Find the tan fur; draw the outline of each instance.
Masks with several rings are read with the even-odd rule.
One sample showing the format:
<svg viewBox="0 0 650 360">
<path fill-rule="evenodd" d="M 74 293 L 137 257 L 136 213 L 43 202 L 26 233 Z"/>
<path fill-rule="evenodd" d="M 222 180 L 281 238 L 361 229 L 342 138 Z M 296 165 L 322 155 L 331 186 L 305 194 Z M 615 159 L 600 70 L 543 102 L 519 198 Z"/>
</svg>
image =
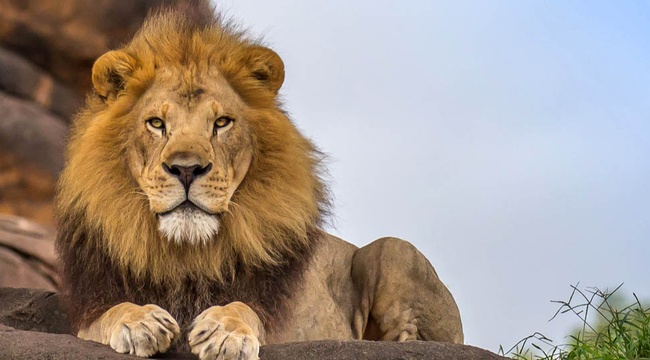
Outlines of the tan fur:
<svg viewBox="0 0 650 360">
<path fill-rule="evenodd" d="M 319 230 L 328 205 L 326 186 L 320 181 L 320 152 L 302 136 L 283 111 L 277 95 L 284 79 L 284 65 L 278 55 L 216 19 L 175 11 L 164 11 L 152 16 L 132 42 L 99 58 L 94 66 L 92 77 L 95 90 L 76 119 L 68 147 L 67 164 L 61 176 L 58 195 L 60 229 L 57 245 L 64 269 L 64 297 L 72 311 L 71 317 L 80 337 L 110 345 L 118 351 L 144 356 L 166 351 L 173 339 L 184 339 L 184 331 L 192 323 L 187 339 L 178 347 L 191 350 L 202 359 L 257 359 L 260 344 L 323 339 L 424 340 L 463 342 L 463 335 L 459 312 L 453 298 L 425 257 L 407 241 L 385 237 L 360 249 Z M 219 219 L 218 229 L 206 225 L 211 238 L 164 234 L 163 222 L 187 199 L 196 205 L 204 218 Z M 169 169 L 173 164 L 199 169 L 190 187 Z M 222 127 L 214 127 L 215 120 L 225 117 L 235 119 Z M 152 126 L 151 118 L 161 119 L 165 127 Z M 210 222 L 198 220 L 192 231 Z"/>
</svg>

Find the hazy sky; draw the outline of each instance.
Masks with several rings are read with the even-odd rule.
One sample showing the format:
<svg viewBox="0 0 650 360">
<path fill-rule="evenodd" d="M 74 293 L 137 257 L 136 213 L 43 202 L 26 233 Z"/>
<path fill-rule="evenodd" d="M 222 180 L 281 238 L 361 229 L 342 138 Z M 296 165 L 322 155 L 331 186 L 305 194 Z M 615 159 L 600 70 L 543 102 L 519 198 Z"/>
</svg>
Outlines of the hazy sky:
<svg viewBox="0 0 650 360">
<path fill-rule="evenodd" d="M 650 3 L 641 1 L 309 1 L 228 0 L 219 2 L 219 8 L 264 38 L 285 59 L 286 81 L 282 91 L 288 110 L 300 129 L 331 157 L 329 165 L 335 199 L 336 228 L 329 231 L 360 246 L 387 234 L 410 240 L 427 256 L 456 298 L 463 320 L 467 343 L 497 351 L 500 344 L 506 347 L 537 330 L 561 342 L 575 321 L 569 316 L 547 323 L 557 307 L 549 301 L 568 298 L 571 284 L 611 288 L 624 281 L 624 292 L 650 298 L 650 72 Z"/>
</svg>

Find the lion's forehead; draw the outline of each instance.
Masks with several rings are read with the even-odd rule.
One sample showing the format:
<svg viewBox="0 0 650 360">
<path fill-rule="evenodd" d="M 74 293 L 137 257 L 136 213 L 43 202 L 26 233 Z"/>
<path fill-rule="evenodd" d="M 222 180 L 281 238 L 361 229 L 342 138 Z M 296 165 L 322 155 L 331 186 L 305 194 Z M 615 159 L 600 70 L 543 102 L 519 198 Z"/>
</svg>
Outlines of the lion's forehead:
<svg viewBox="0 0 650 360">
<path fill-rule="evenodd" d="M 185 68 L 180 68 L 176 66 L 170 66 L 157 69 L 153 74 L 154 78 L 143 97 L 148 100 L 161 99 L 167 99 L 180 104 L 190 105 L 208 101 L 216 102 L 224 106 L 233 107 L 239 109 L 246 107 L 245 103 L 239 95 L 222 74 L 216 66 L 202 70 L 189 70 Z"/>
</svg>

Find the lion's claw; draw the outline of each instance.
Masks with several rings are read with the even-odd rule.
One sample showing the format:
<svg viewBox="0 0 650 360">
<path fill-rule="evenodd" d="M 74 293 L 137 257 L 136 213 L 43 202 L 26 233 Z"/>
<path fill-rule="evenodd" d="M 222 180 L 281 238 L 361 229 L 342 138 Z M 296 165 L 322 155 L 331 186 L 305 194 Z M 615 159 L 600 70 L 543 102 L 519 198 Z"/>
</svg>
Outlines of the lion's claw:
<svg viewBox="0 0 650 360">
<path fill-rule="evenodd" d="M 167 351 L 175 338 L 179 335 L 180 331 L 179 327 L 175 320 L 163 309 L 154 305 L 141 306 L 141 310 L 140 319 L 124 322 L 116 325 L 111 332 L 109 344 L 116 351 L 122 353 L 126 353 L 143 357 L 149 357 L 157 353 L 161 353 Z"/>
<path fill-rule="evenodd" d="M 195 321 L 195 325 L 189 335 L 189 342 L 192 352 L 198 356 L 202 360 L 258 360 L 260 344 L 258 339 L 253 334 L 252 329 L 238 318 L 232 317 L 224 317 L 219 320 L 214 319 L 208 316 L 199 316 Z"/>
</svg>

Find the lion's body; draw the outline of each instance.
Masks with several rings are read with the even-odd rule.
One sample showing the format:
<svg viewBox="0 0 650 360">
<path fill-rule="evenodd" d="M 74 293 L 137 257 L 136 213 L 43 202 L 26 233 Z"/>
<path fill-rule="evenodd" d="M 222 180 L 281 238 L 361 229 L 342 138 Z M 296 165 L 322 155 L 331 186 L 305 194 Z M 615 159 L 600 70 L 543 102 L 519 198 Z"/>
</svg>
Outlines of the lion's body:
<svg viewBox="0 0 650 360">
<path fill-rule="evenodd" d="M 63 266 L 64 294 L 80 337 L 110 344 L 115 350 L 146 356 L 165 350 L 194 319 L 194 329 L 189 335 L 189 347 L 202 358 L 228 358 L 213 352 L 230 347 L 254 359 L 259 344 L 332 338 L 401 340 L 418 339 L 462 342 L 462 330 L 456 304 L 425 258 L 407 242 L 388 238 L 359 249 L 320 230 L 328 205 L 327 190 L 320 178 L 320 153 L 299 133 L 282 109 L 276 96 L 285 75 L 279 56 L 225 25 L 204 7 L 155 14 L 129 45 L 100 57 L 93 69 L 95 92 L 75 121 L 57 197 L 60 231 L 57 244 Z M 221 346 L 214 350 L 214 341 L 221 341 Z"/>
<path fill-rule="evenodd" d="M 280 328 L 267 334 L 267 343 L 277 343 L 329 339 L 399 340 L 410 324 L 416 324 L 415 331 L 402 340 L 432 340 L 462 343 L 463 335 L 455 303 L 429 263 L 417 249 L 407 242 L 394 238 L 382 238 L 360 249 L 346 241 L 326 234 L 321 244 L 316 250 L 304 273 L 304 278 L 298 284 L 290 298 L 290 309 L 285 320 Z"/>
</svg>

